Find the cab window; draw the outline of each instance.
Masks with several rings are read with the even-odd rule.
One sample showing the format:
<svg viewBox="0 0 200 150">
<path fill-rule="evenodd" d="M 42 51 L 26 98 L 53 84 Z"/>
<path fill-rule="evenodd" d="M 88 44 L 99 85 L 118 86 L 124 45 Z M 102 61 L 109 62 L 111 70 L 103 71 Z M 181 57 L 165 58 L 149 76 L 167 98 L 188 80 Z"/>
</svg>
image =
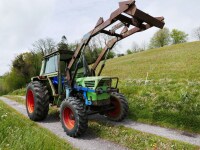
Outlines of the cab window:
<svg viewBox="0 0 200 150">
<path fill-rule="evenodd" d="M 57 56 L 56 54 L 55 56 L 51 57 L 46 60 L 46 65 L 44 73 L 46 74 L 51 73 L 57 72 L 58 70 L 58 65 L 57 67 L 58 63 Z"/>
</svg>

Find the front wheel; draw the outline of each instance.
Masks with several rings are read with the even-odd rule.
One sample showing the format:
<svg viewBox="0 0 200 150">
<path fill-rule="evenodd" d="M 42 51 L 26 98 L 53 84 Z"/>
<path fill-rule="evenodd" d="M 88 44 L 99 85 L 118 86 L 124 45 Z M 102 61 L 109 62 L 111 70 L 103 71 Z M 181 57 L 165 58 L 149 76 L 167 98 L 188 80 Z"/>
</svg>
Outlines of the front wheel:
<svg viewBox="0 0 200 150">
<path fill-rule="evenodd" d="M 123 97 L 125 96 L 119 93 L 113 93 L 110 98 L 111 102 L 111 106 L 114 107 L 113 110 L 111 110 L 105 113 L 105 115 L 109 120 L 116 121 L 121 121 L 127 117 L 129 108 L 128 105 L 128 103 L 125 97 Z"/>
<path fill-rule="evenodd" d="M 67 135 L 71 136 L 72 137 L 77 137 L 81 135 L 87 130 L 88 126 L 88 121 L 86 109 L 85 104 L 80 100 L 74 97 L 69 97 L 68 99 L 63 101 L 61 105 L 60 111 L 60 115 L 62 126 Z"/>
</svg>

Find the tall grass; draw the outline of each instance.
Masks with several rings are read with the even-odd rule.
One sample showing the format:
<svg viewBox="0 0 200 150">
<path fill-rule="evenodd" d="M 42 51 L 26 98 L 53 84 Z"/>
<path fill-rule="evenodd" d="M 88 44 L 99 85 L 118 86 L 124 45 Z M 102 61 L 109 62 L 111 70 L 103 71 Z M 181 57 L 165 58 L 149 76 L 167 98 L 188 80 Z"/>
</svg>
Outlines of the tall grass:
<svg viewBox="0 0 200 150">
<path fill-rule="evenodd" d="M 130 113 L 129 117 L 134 120 L 176 128 L 183 129 L 200 133 L 200 59 L 200 42 L 191 42 L 193 43 L 188 43 L 164 47 L 159 49 L 155 49 L 118 58 L 109 60 L 104 70 L 102 75 L 111 76 L 118 76 L 121 81 L 119 85 L 120 91 L 128 98 L 130 109 Z"/>
<path fill-rule="evenodd" d="M 25 96 L 26 94 L 26 88 L 20 88 L 22 89 L 18 89 L 13 91 L 7 94 L 10 95 L 14 95 Z"/>
<path fill-rule="evenodd" d="M 51 133 L 47 130 L 40 127 L 35 123 L 29 120 L 10 108 L 0 101 L 0 149 L 8 149 L 17 150 L 21 149 L 28 150 L 43 150 L 50 149 L 48 150 L 61 149 L 70 149 L 68 150 L 74 149 L 71 145 L 67 143 L 63 140 L 57 137 L 53 134 Z"/>
<path fill-rule="evenodd" d="M 129 101 L 130 111 L 130 118 L 134 120 L 156 124 L 159 124 L 171 127 L 178 128 L 186 130 L 200 133 L 200 92 L 200 82 L 191 82 L 186 80 L 177 82 L 176 80 L 169 80 L 149 81 L 147 85 L 145 82 L 146 81 L 130 80 L 121 83 L 120 88 L 122 93 L 125 93 Z"/>
</svg>

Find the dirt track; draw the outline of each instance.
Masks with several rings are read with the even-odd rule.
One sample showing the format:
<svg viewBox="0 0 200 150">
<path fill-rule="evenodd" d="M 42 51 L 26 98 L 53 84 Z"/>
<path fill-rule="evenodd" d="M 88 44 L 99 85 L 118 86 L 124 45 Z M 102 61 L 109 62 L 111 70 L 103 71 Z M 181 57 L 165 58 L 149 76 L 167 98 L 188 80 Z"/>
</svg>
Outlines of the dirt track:
<svg viewBox="0 0 200 150">
<path fill-rule="evenodd" d="M 120 146 L 114 143 L 106 141 L 94 136 L 90 131 L 85 135 L 79 139 L 75 139 L 67 136 L 66 135 L 63 130 L 59 121 L 59 118 L 57 118 L 49 116 L 45 121 L 38 123 L 39 124 L 44 127 L 48 129 L 58 136 L 65 139 L 71 143 L 76 147 L 80 149 L 102 149 L 102 144 L 105 150 L 110 149 L 116 150 L 119 149 L 121 150 L 126 148 Z M 96 116 L 91 116 L 90 119 L 98 120 L 110 123 L 111 124 L 118 125 L 122 125 L 126 127 L 138 130 L 144 132 L 153 134 L 164 137 L 169 139 L 183 141 L 191 144 L 200 146 L 200 135 L 196 134 L 191 134 L 181 131 L 173 130 L 156 126 L 149 125 L 140 123 L 134 122 L 130 120 L 124 120 L 126 121 L 120 123 L 116 123 L 108 121 L 103 117 L 99 115 L 94 115 Z M 3 97 L 0 97 L 1 100 L 21 113 L 26 116 L 27 116 L 26 110 L 24 105 L 18 104 L 18 103 Z"/>
</svg>

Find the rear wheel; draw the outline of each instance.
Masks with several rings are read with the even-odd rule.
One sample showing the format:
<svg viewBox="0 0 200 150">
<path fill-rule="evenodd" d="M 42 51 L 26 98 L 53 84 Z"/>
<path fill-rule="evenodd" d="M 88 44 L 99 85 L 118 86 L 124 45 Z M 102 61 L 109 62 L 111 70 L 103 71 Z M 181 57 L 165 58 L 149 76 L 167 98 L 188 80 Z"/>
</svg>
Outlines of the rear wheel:
<svg viewBox="0 0 200 150">
<path fill-rule="evenodd" d="M 47 87 L 40 82 L 38 81 L 34 81 L 28 84 L 30 85 L 27 86 L 26 101 L 26 107 L 29 118 L 34 121 L 40 121 L 45 119 L 48 114 L 49 106 L 49 96 L 48 92 Z"/>
<path fill-rule="evenodd" d="M 81 135 L 87 130 L 88 126 L 88 121 L 86 109 L 85 105 L 81 100 L 74 97 L 69 97 L 68 99 L 63 101 L 61 105 L 60 111 L 60 115 L 62 126 L 67 135 L 71 136 L 72 137 L 76 137 Z"/>
<path fill-rule="evenodd" d="M 110 101 L 111 99 L 111 104 L 114 108 L 114 109 L 105 113 L 105 116 L 109 119 L 113 121 L 121 121 L 127 117 L 129 108 L 128 105 L 128 103 L 126 99 L 123 94 L 117 93 L 113 93 L 111 96 Z"/>
</svg>

